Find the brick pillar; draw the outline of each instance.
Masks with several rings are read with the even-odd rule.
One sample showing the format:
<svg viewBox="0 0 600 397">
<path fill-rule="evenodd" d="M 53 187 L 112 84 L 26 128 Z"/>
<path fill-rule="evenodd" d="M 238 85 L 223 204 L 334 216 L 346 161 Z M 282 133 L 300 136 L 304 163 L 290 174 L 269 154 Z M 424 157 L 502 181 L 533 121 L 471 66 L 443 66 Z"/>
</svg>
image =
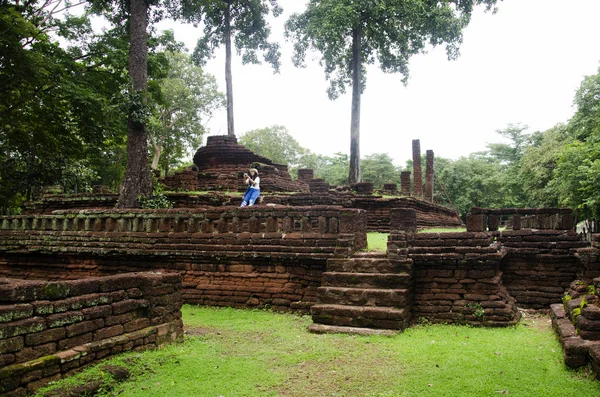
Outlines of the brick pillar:
<svg viewBox="0 0 600 397">
<path fill-rule="evenodd" d="M 434 155 L 433 150 L 426 150 L 426 171 L 425 194 L 425 199 L 428 201 L 433 202 L 434 175 L 433 173 Z"/>
<path fill-rule="evenodd" d="M 420 140 L 412 140 L 413 158 L 413 169 L 414 191 L 414 196 L 419 197 L 423 197 L 422 180 L 421 155 L 420 148 Z"/>
<path fill-rule="evenodd" d="M 298 169 L 298 179 L 299 181 L 308 182 L 314 179 L 314 170 L 312 169 Z"/>
<path fill-rule="evenodd" d="M 390 229 L 392 233 L 399 231 L 411 232 L 413 233 L 417 231 L 417 220 L 416 211 L 413 209 L 396 208 L 392 208 L 390 211 Z"/>
<path fill-rule="evenodd" d="M 411 196 L 411 181 L 410 177 L 411 175 L 411 171 L 402 171 L 400 176 L 401 180 L 400 179 L 401 185 L 401 194 L 405 196 Z"/>
</svg>

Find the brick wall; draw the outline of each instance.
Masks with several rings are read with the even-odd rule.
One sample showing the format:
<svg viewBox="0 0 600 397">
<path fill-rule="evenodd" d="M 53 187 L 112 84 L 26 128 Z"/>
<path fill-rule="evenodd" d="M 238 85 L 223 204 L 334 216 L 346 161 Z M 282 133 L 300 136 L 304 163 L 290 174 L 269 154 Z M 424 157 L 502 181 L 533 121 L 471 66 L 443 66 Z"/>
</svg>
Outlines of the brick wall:
<svg viewBox="0 0 600 397">
<path fill-rule="evenodd" d="M 241 307 L 272 307 L 279 310 L 292 309 L 306 311 L 314 302 L 327 259 L 333 257 L 344 257 L 366 246 L 365 211 L 332 207 L 292 208 L 288 207 L 254 207 L 203 211 L 91 211 L 76 213 L 63 212 L 46 216 L 5 218 L 0 225 L 0 276 L 35 279 L 64 279 L 149 270 L 177 270 L 183 277 L 182 297 L 186 303 Z"/>
<path fill-rule="evenodd" d="M 561 296 L 571 283 L 583 269 L 582 264 L 575 255 L 578 249 L 588 247 L 589 243 L 582 241 L 575 232 L 568 230 L 538 230 L 526 229 L 493 233 L 506 249 L 507 253 L 501 264 L 504 283 L 511 295 L 515 297 L 520 307 L 537 309 L 548 308 L 550 304 L 560 302 Z"/>
<path fill-rule="evenodd" d="M 494 241 L 493 237 L 486 233 L 427 233 L 413 235 L 413 239 L 409 246 L 409 258 L 413 259 L 414 281 L 414 295 L 413 318 L 424 318 L 432 322 L 455 323 L 476 325 L 499 326 L 512 325 L 519 321 L 520 315 L 516 308 L 515 301 L 509 294 L 502 282 L 502 273 L 498 267 L 505 253 L 500 244 Z"/>
<path fill-rule="evenodd" d="M 444 207 L 412 198 L 383 198 L 379 196 L 360 196 L 350 193 L 338 194 L 328 191 L 328 183 L 313 179 L 309 184 L 317 186 L 324 184 L 323 190 L 313 194 L 301 193 L 290 195 L 262 195 L 263 204 L 274 204 L 290 206 L 342 206 L 346 208 L 356 208 L 366 210 L 368 219 L 367 227 L 369 231 L 389 232 L 390 210 L 394 208 L 413 208 L 417 213 L 417 221 L 420 228 L 440 226 L 461 226 L 461 221 L 454 211 Z M 50 214 L 54 211 L 59 210 L 66 211 L 99 209 L 110 210 L 115 206 L 118 195 L 105 195 L 101 196 L 85 195 L 62 195 L 46 198 L 42 201 L 29 203 L 26 208 L 25 213 L 30 215 L 41 214 Z M 242 196 L 228 194 L 222 189 L 223 193 L 213 192 L 209 194 L 193 195 L 184 192 L 167 194 L 167 198 L 174 203 L 174 208 L 191 209 L 204 209 L 209 207 L 238 206 L 242 200 Z M 236 185 L 232 190 L 246 189 Z"/>
<path fill-rule="evenodd" d="M 178 339 L 182 335 L 181 306 L 181 278 L 179 274 L 136 273 L 71 281 L 29 281 L 10 279 L 0 279 L 0 394 L 15 395 L 24 395 L 26 391 L 33 391 L 50 381 L 56 380 L 83 366 L 122 351 L 144 349 Z"/>
</svg>

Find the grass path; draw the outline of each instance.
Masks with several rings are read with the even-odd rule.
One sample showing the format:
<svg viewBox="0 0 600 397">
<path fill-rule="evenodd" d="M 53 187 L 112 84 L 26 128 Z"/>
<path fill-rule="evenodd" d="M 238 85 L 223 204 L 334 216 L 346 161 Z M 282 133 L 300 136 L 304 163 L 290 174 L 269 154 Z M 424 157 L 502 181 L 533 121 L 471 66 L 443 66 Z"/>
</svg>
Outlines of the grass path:
<svg viewBox="0 0 600 397">
<path fill-rule="evenodd" d="M 600 382 L 593 381 L 587 373 L 569 371 L 564 366 L 560 347 L 546 317 L 531 318 L 517 327 L 498 329 L 432 325 L 418 326 L 392 337 L 375 337 L 309 334 L 306 330 L 311 318 L 260 311 L 207 308 L 184 306 L 183 310 L 187 333 L 184 342 L 145 353 L 129 353 L 110 360 L 111 364 L 126 365 L 133 374 L 132 379 L 116 386 L 114 390 L 101 395 L 108 396 L 264 396 L 495 396 L 506 394 L 513 396 L 559 396 L 600 397 Z M 79 378 L 92 376 L 96 368 L 84 372 Z"/>
</svg>

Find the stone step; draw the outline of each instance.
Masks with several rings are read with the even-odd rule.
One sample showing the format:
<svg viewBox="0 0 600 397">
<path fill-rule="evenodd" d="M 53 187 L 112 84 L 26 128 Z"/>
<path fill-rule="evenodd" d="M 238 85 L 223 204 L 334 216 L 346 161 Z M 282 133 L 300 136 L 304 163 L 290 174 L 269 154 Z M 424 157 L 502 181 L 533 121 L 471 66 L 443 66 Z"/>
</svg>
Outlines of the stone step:
<svg viewBox="0 0 600 397">
<path fill-rule="evenodd" d="M 311 307 L 312 318 L 315 323 L 328 325 L 357 327 L 387 329 L 403 329 L 406 327 L 407 317 L 405 310 L 396 308 L 386 307 L 376 307 L 352 306 L 329 304 L 316 304 Z"/>
<path fill-rule="evenodd" d="M 410 275 L 405 273 L 387 273 L 383 274 L 371 273 L 353 273 L 331 272 L 325 272 L 323 275 L 323 286 L 358 288 L 381 289 L 408 289 L 410 285 L 411 279 Z"/>
<path fill-rule="evenodd" d="M 320 324 L 316 324 L 312 323 L 308 328 L 309 332 L 317 334 L 337 334 L 341 333 L 355 335 L 371 336 L 374 335 L 393 336 L 398 334 L 399 331 L 396 330 L 378 329 L 355 327 L 339 326 Z"/>
<path fill-rule="evenodd" d="M 370 252 L 355 252 L 352 257 L 355 258 L 386 258 L 386 253 L 382 252 L 377 252 L 374 251 Z"/>
<path fill-rule="evenodd" d="M 341 258 L 332 258 L 327 261 L 327 270 L 331 272 L 372 273 L 390 273 L 409 272 L 412 268 L 412 260 L 408 259 L 391 260 L 384 256 L 385 257 L 363 257 Z"/>
<path fill-rule="evenodd" d="M 322 286 L 317 289 L 317 298 L 319 303 L 328 304 L 333 304 L 371 306 L 405 307 L 409 298 L 409 289 L 376 289 L 350 288 L 327 286 Z"/>
</svg>

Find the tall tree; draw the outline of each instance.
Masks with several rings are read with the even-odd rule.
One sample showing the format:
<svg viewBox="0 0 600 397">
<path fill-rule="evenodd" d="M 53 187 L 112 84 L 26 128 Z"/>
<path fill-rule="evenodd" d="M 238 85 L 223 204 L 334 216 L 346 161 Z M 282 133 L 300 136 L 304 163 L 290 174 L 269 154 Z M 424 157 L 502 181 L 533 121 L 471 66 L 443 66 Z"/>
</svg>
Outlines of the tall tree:
<svg viewBox="0 0 600 397">
<path fill-rule="evenodd" d="M 127 123 L 128 128 L 127 141 L 127 165 L 123 187 L 117 203 L 117 208 L 129 208 L 137 206 L 139 196 L 149 196 L 152 192 L 152 179 L 148 162 L 148 139 L 146 127 L 147 119 L 147 85 L 148 81 L 147 60 L 147 37 L 148 15 L 149 6 L 146 0 L 129 0 L 129 26 L 130 32 L 129 72 L 131 79 L 131 105 Z"/>
<path fill-rule="evenodd" d="M 201 68 L 193 64 L 189 56 L 181 52 L 164 52 L 168 63 L 166 75 L 154 80 L 152 115 L 149 124 L 149 134 L 152 147 L 152 169 L 158 169 L 161 158 L 166 176 L 171 165 L 176 158 L 175 154 L 184 152 L 186 147 L 197 148 L 201 143 L 202 138 L 206 131 L 205 125 L 212 115 L 214 110 L 224 105 L 224 97 L 217 89 L 217 84 L 214 76 L 205 74 Z"/>
<path fill-rule="evenodd" d="M 204 26 L 204 34 L 198 41 L 193 56 L 194 60 L 200 65 L 204 65 L 208 59 L 212 58 L 216 49 L 224 44 L 226 56 L 225 67 L 227 106 L 227 113 L 228 135 L 235 137 L 233 105 L 233 88 L 231 68 L 232 52 L 232 38 L 238 54 L 242 55 L 242 64 L 260 64 L 257 53 L 262 52 L 264 60 L 273 66 L 274 72 L 279 72 L 280 62 L 280 54 L 279 45 L 268 41 L 271 30 L 265 18 L 271 13 L 275 16 L 279 16 L 282 11 L 275 0 L 182 0 L 181 17 L 197 25 L 202 22 Z"/>
<path fill-rule="evenodd" d="M 347 84 L 352 86 L 350 163 L 349 168 L 348 183 L 361 182 L 360 165 L 360 117 L 361 95 L 366 86 L 366 75 L 363 64 L 373 64 L 377 61 L 383 72 L 390 73 L 401 73 L 405 84 L 409 75 L 409 60 L 411 56 L 425 51 L 427 44 L 434 46 L 446 43 L 448 59 L 455 59 L 459 53 L 459 46 L 462 41 L 462 29 L 468 25 L 474 5 L 485 4 L 489 11 L 499 0 L 455 0 L 433 1 L 409 0 L 309 0 L 306 11 L 300 14 L 293 14 L 286 23 L 285 36 L 295 41 L 293 61 L 296 66 L 303 66 L 308 50 L 313 49 L 323 54 L 320 63 L 324 64 L 326 77 L 331 82 L 327 93 L 332 100 L 345 93 Z"/>
</svg>

